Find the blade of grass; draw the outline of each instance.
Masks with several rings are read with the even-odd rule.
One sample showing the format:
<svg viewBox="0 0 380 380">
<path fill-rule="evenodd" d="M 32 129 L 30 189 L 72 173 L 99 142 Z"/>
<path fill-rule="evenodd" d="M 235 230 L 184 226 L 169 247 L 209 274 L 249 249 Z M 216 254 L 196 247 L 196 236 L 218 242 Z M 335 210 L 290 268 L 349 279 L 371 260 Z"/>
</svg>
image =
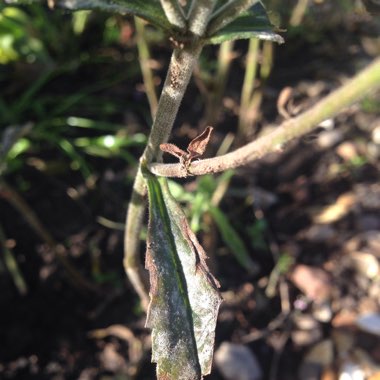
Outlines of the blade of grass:
<svg viewBox="0 0 380 380">
<path fill-rule="evenodd" d="M 142 72 L 144 85 L 150 108 L 152 119 L 155 115 L 157 110 L 158 105 L 158 101 L 154 81 L 153 74 L 149 64 L 150 58 L 150 54 L 149 47 L 146 40 L 145 29 L 144 22 L 137 17 L 134 17 L 135 22 L 137 37 L 137 46 L 139 54 L 140 67 Z"/>
<path fill-rule="evenodd" d="M 250 107 L 254 90 L 257 73 L 259 46 L 260 40 L 256 38 L 251 38 L 249 41 L 249 46 L 246 59 L 246 66 L 244 79 L 241 94 L 239 118 L 238 130 L 240 135 L 245 136 L 249 135 L 249 117 Z"/>
<path fill-rule="evenodd" d="M 73 169 L 79 169 L 81 172 L 84 178 L 87 179 L 92 175 L 93 171 L 89 166 L 84 158 L 77 152 L 75 148 L 69 140 L 61 138 L 62 139 L 56 139 L 56 144 L 62 149 L 72 161 L 74 165 Z"/>
<path fill-rule="evenodd" d="M 0 244 L 2 248 L 4 258 L 4 262 L 7 269 L 12 278 L 13 281 L 20 295 L 26 295 L 28 291 L 28 287 L 16 260 L 12 251 L 7 244 L 7 239 L 5 235 L 4 230 L 0 224 Z"/>
<path fill-rule="evenodd" d="M 33 83 L 23 94 L 18 101 L 11 106 L 11 113 L 14 115 L 18 115 L 22 114 L 29 105 L 33 103 L 33 99 L 46 83 L 48 83 L 54 76 L 58 75 L 59 71 L 50 69 L 40 75 Z"/>
<path fill-rule="evenodd" d="M 253 274 L 257 271 L 254 263 L 250 257 L 244 243 L 234 228 L 231 224 L 226 216 L 219 207 L 209 206 L 209 211 L 217 226 L 221 234 L 222 238 L 225 243 L 230 249 L 239 263 L 250 273 Z"/>
</svg>

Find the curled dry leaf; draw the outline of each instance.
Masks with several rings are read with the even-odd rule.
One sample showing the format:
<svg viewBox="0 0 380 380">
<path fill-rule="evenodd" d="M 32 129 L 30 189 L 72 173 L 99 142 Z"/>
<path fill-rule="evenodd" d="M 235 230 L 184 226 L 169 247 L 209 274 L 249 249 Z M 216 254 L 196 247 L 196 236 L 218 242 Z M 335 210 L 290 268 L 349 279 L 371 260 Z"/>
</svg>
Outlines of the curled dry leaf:
<svg viewBox="0 0 380 380">
<path fill-rule="evenodd" d="M 205 151 L 211 136 L 212 130 L 213 132 L 213 127 L 209 126 L 204 130 L 204 131 L 190 142 L 188 146 L 187 150 L 189 153 L 191 158 L 195 158 L 203 155 Z"/>
<path fill-rule="evenodd" d="M 180 159 L 180 163 L 188 169 L 192 159 L 199 157 L 203 155 L 206 149 L 212 133 L 214 127 L 208 126 L 204 131 L 190 142 L 187 148 L 187 153 L 175 145 L 170 143 L 160 144 L 160 149 L 164 152 L 168 153 Z"/>
<path fill-rule="evenodd" d="M 180 159 L 186 155 L 187 153 L 173 144 L 169 143 L 163 143 L 165 144 L 160 144 L 160 149 L 164 152 L 168 153 Z"/>
</svg>

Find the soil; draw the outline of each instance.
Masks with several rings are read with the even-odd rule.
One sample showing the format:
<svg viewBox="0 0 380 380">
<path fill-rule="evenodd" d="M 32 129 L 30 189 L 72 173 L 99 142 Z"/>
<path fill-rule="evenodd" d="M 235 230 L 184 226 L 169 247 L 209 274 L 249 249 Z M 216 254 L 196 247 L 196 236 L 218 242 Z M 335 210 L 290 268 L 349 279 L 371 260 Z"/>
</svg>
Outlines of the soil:
<svg viewBox="0 0 380 380">
<path fill-rule="evenodd" d="M 366 371 L 366 376 L 379 376 L 380 352 L 378 336 L 360 324 L 361 317 L 370 313 L 379 316 L 380 308 L 379 270 L 380 234 L 379 138 L 380 122 L 379 94 L 372 94 L 361 103 L 345 109 L 325 126 L 257 162 L 237 170 L 220 205 L 246 246 L 256 267 L 254 273 L 248 272 L 225 245 L 212 220 L 203 218 L 210 233 L 200 232 L 199 237 L 210 257 L 210 267 L 220 282 L 223 299 L 216 332 L 215 352 L 226 342 L 243 345 L 256 357 L 264 379 L 318 379 L 337 378 L 350 363 Z M 38 130 L 31 137 L 35 147 L 25 153 L 20 166 L 7 172 L 4 178 L 31 208 L 70 264 L 86 280 L 86 286 L 69 275 L 51 244 L 33 228 L 25 213 L 15 208 L 8 191 L 2 188 L 0 194 L 0 224 L 5 236 L 4 242 L 16 260 L 28 289 L 22 295 L 6 265 L 4 246 L 0 269 L 0 379 L 155 379 L 155 365 L 150 363 L 150 338 L 138 297 L 124 274 L 123 264 L 123 225 L 137 160 L 143 149 L 143 144 L 134 144 L 128 150 L 133 160 L 129 163 L 118 156 L 103 158 L 81 153 L 92 173 L 85 179 L 82 171 L 73 169 L 73 160 L 55 145 L 39 137 Z M 262 104 L 252 127 L 240 141 L 253 138 L 284 120 L 275 106 L 283 87 L 290 86 L 294 92 L 285 108 L 296 114 L 307 108 L 366 65 L 379 53 L 379 19 L 364 12 L 345 15 L 320 29 L 315 24 L 289 30 L 284 45 L 274 47 L 274 63 L 269 79 L 261 82 Z M 115 84 L 92 90 L 86 99 L 68 108 L 64 115 L 96 119 L 98 109 L 104 121 L 128 126 L 128 136 L 149 131 L 149 111 L 138 70 L 134 43 L 130 41 L 125 46 L 90 46 L 104 61 L 80 66 L 51 79 L 37 95 L 41 102 L 52 96 L 57 103 L 91 83 L 107 82 L 114 73 L 123 73 L 124 61 L 119 57 L 134 56 L 128 73 Z M 226 133 L 236 133 L 237 115 L 247 42 L 235 44 L 236 52 L 208 155 L 215 154 Z M 204 100 L 194 80 L 190 85 L 173 132 L 173 141 L 182 147 L 203 128 Z M 11 74 L 3 89 L 8 101 L 24 91 L 29 73 L 40 68 L 21 64 L 8 68 Z M 151 52 L 158 66 L 154 74 L 162 81 L 170 51 L 159 47 Z M 99 136 L 98 130 L 62 129 L 62 135 L 72 142 L 75 138 Z M 46 131 L 34 108 L 29 108 L 20 119 L 21 124 L 31 121 Z M 311 354 L 323 342 L 332 344 L 332 354 L 325 360 Z M 216 363 L 209 380 L 223 379 L 223 364 Z M 189 192 L 196 188 L 198 179 L 180 181 Z M 205 50 L 205 56 L 214 57 L 215 47 Z M 145 246 L 141 243 L 142 261 Z"/>
</svg>

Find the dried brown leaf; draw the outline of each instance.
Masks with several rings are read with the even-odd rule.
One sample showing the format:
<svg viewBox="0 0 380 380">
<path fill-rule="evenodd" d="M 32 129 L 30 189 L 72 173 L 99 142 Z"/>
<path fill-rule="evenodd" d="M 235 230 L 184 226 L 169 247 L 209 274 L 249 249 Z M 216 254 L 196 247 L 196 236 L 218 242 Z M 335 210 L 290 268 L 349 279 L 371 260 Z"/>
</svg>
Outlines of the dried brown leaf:
<svg viewBox="0 0 380 380">
<path fill-rule="evenodd" d="M 187 155 L 187 153 L 173 144 L 169 143 L 163 143 L 165 144 L 160 144 L 160 149 L 164 152 L 168 153 L 180 159 Z"/>
<path fill-rule="evenodd" d="M 213 132 L 213 127 L 209 126 L 204 130 L 204 131 L 190 142 L 188 146 L 187 151 L 189 152 L 191 160 L 193 158 L 194 158 L 198 157 L 204 154 L 205 151 L 211 136 L 212 130 Z"/>
</svg>

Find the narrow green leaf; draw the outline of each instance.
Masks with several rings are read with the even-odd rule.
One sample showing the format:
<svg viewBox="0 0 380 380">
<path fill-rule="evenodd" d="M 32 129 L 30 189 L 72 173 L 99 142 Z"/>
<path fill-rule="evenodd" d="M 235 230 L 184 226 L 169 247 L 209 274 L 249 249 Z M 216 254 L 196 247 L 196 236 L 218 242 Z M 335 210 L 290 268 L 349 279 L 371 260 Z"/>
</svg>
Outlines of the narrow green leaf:
<svg viewBox="0 0 380 380">
<path fill-rule="evenodd" d="M 207 39 L 207 43 L 214 44 L 219 44 L 225 41 L 231 40 L 242 39 L 256 38 L 273 41 L 279 43 L 283 43 L 284 41 L 282 37 L 274 32 L 274 27 L 269 20 L 265 9 L 261 2 L 258 2 L 247 11 L 242 13 L 233 21 L 215 32 Z M 217 22 L 217 19 L 213 20 L 211 18 L 208 30 L 212 30 L 213 22 Z"/>
<path fill-rule="evenodd" d="M 140 17 L 160 29 L 168 31 L 172 30 L 173 27 L 166 17 L 159 0 L 78 0 L 53 0 L 56 7 L 67 9 L 74 11 L 79 10 L 98 10 L 122 14 L 131 14 Z M 13 4 L 18 4 L 34 2 L 42 2 L 42 0 L 8 0 Z"/>
<path fill-rule="evenodd" d="M 49 136 L 44 137 L 48 139 L 52 142 L 56 143 L 67 155 L 71 160 L 71 168 L 80 170 L 84 178 L 87 179 L 91 176 L 92 171 L 86 162 L 81 155 L 75 148 L 69 140 L 64 138 L 56 138 L 51 135 Z"/>
<path fill-rule="evenodd" d="M 214 341 L 216 320 L 221 298 L 216 289 L 218 284 L 207 268 L 205 252 L 190 229 L 184 214 L 169 192 L 165 178 L 158 179 L 150 174 L 146 174 L 149 200 L 149 223 L 147 245 L 146 266 L 150 273 L 150 280 L 151 284 L 150 295 L 151 299 L 148 312 L 147 325 L 152 328 L 152 361 L 157 362 L 157 369 L 158 379 L 177 380 L 177 379 L 190 380 L 200 379 L 211 371 L 211 367 Z"/>
<path fill-rule="evenodd" d="M 257 272 L 257 268 L 254 263 L 250 257 L 248 252 L 242 240 L 236 231 L 230 223 L 228 219 L 224 213 L 219 208 L 214 206 L 210 206 L 209 211 L 215 222 L 221 234 L 223 240 L 231 250 L 234 255 L 238 261 L 248 272 L 253 273 Z"/>
<path fill-rule="evenodd" d="M 223 4 L 219 4 L 219 6 L 213 14 L 209 23 L 208 27 L 208 31 L 212 34 L 218 30 L 222 29 L 222 28 L 230 23 L 238 17 L 241 13 L 246 11 L 254 5 L 260 1 L 258 0 L 230 0 Z"/>
<path fill-rule="evenodd" d="M 5 128 L 2 132 L 0 136 L 0 162 L 6 158 L 8 159 L 10 158 L 14 159 L 17 155 L 27 150 L 30 145 L 29 140 L 22 138 L 30 133 L 33 127 L 33 124 L 29 122 L 24 125 L 20 126 L 9 126 Z"/>
</svg>

